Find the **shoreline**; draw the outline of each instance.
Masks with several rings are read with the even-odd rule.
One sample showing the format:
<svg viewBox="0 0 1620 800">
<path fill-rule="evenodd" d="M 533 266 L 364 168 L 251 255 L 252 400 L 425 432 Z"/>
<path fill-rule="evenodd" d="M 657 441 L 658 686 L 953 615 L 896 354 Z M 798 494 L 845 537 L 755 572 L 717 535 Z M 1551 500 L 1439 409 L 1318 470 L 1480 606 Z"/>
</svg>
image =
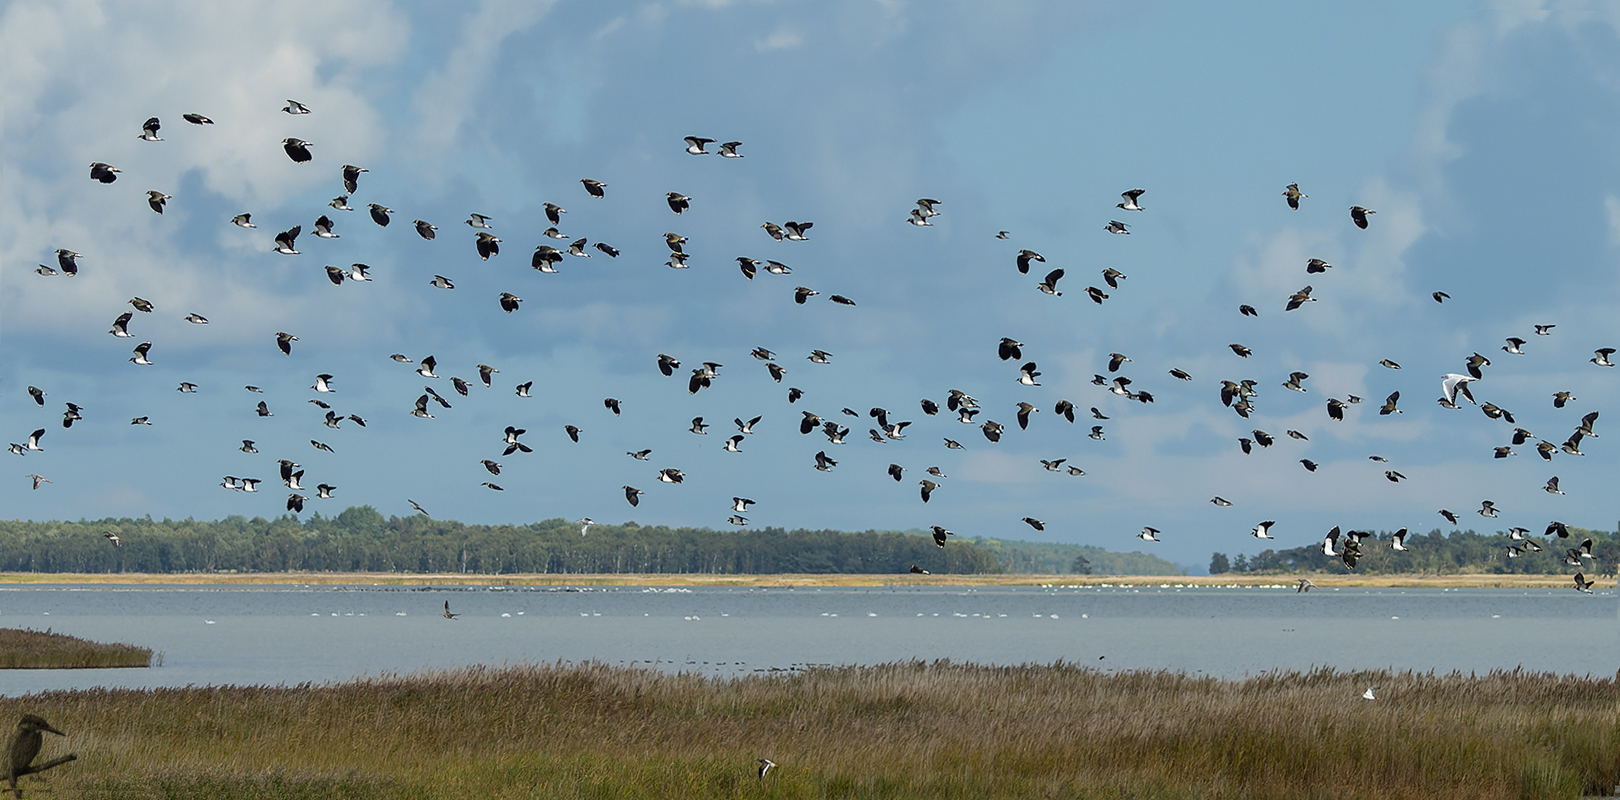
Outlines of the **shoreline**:
<svg viewBox="0 0 1620 800">
<path fill-rule="evenodd" d="M 0 573 L 0 587 L 57 585 L 180 586 L 600 586 L 717 587 L 764 588 L 918 586 L 1100 587 L 1117 586 L 1172 588 L 1294 586 L 1298 577 L 1308 577 L 1320 588 L 1566 588 L 1572 586 L 1570 575 L 1476 574 L 1298 575 L 1138 576 L 999 574 L 930 575 L 892 574 L 778 574 L 756 575 L 696 574 L 525 574 L 501 575 L 367 573 L 188 573 L 170 574 Z M 1600 578 L 1599 588 L 1606 584 L 1613 588 L 1613 578 Z"/>
</svg>

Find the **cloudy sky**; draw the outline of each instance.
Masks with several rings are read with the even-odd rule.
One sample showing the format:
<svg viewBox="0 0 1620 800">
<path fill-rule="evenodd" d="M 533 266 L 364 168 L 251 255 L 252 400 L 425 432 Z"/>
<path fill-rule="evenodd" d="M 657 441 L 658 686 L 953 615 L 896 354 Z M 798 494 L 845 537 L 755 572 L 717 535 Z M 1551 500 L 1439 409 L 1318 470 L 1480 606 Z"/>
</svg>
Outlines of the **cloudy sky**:
<svg viewBox="0 0 1620 800">
<path fill-rule="evenodd" d="M 489 2 L 453 5 L 344 0 L 268 4 L 16 2 L 0 10 L 0 420 L 14 443 L 43 426 L 42 452 L 12 458 L 0 499 L 16 519 L 284 514 L 275 459 L 291 458 L 337 494 L 306 509 L 331 514 L 361 503 L 404 515 L 412 498 L 439 517 L 490 524 L 558 517 L 724 528 L 733 495 L 756 499 L 749 524 L 852 529 L 941 526 L 965 534 L 1144 548 L 1199 569 L 1213 550 L 1255 552 L 1254 524 L 1274 519 L 1278 547 L 1313 543 L 1327 527 L 1432 530 L 1447 507 L 1475 528 L 1614 525 L 1617 461 L 1605 438 L 1545 463 L 1528 445 L 1497 461 L 1515 425 L 1436 405 L 1441 378 L 1477 351 L 1493 360 L 1473 392 L 1555 445 L 1620 393 L 1620 372 L 1590 364 L 1595 348 L 1620 346 L 1620 157 L 1620 14 L 1605 4 L 1520 2 L 1344 5 L 1026 2 Z M 619 248 L 535 272 L 547 201 L 565 207 L 561 232 Z M 923 416 L 921 398 L 942 403 L 957 388 L 1009 430 L 998 444 L 948 414 Z M 1135 403 L 1090 384 L 1115 351 L 1133 359 L 1119 370 L 1156 402 Z M 332 408 L 368 422 L 325 428 L 311 388 L 317 373 L 335 374 Z M 995 347 L 1002 336 L 1020 340 L 1043 385 L 1022 387 Z M 1250 421 L 1220 405 L 1221 380 L 1258 382 Z M 797 433 L 803 410 L 849 426 L 847 445 Z M 743 142 L 741 160 L 683 153 L 685 135 Z M 870 442 L 870 407 L 911 422 L 903 441 Z M 466 218 L 489 215 L 503 252 L 481 262 Z M 344 163 L 367 168 L 346 212 L 332 210 Z M 83 253 L 77 277 L 36 275 L 60 247 Z M 807 242 L 773 242 L 761 223 L 813 220 Z M 371 264 L 371 283 L 329 284 L 324 265 Z M 735 418 L 764 417 L 736 455 L 720 450 Z M 783 261 L 794 273 L 743 278 L 737 256 Z M 122 339 L 106 333 L 134 296 L 153 302 Z M 689 395 L 685 378 L 704 360 L 724 364 L 711 388 Z M 424 420 L 408 413 L 427 384 L 453 403 Z M 1107 267 L 1128 275 L 1101 306 L 1085 296 Z M 664 232 L 686 235 L 689 270 L 670 270 Z M 502 457 L 505 426 L 523 427 L 534 453 Z M 297 257 L 271 253 L 274 233 L 301 224 Z M 313 141 L 311 163 L 293 164 L 279 145 L 286 136 Z M 905 224 L 920 197 L 942 201 L 929 228 Z M 949 475 L 925 506 L 916 487 L 930 465 Z M 223 475 L 266 479 L 257 495 L 220 489 Z M 749 350 L 768 347 L 788 373 L 776 384 Z M 1245 456 L 1237 440 L 1257 428 L 1278 442 Z M 436 356 L 438 380 L 388 358 Z M 1310 283 L 1318 302 L 1284 313 L 1287 296 Z M 123 170 L 110 186 L 88 180 L 93 160 Z M 1060 266 L 1062 297 L 1035 290 L 1042 274 Z M 1047 258 L 1026 276 L 1013 263 L 1023 247 Z M 1129 188 L 1145 188 L 1140 212 L 1114 208 Z M 136 138 L 148 116 L 162 119 L 161 143 Z M 1026 432 L 1013 423 L 1018 401 L 1039 406 Z M 145 205 L 148 189 L 173 195 L 161 217 Z M 1365 232 L 1350 223 L 1351 204 L 1376 210 Z M 1280 387 L 1293 370 L 1310 373 L 1304 395 Z M 1051 473 L 1039 462 L 1061 457 L 1087 474 Z M 388 228 L 369 221 L 367 203 L 395 210 Z M 138 342 L 151 340 L 151 367 L 128 363 Z M 1293 181 L 1309 196 L 1292 212 L 1281 193 Z M 1332 422 L 1326 400 L 1365 398 Z M 656 370 L 660 352 L 684 363 L 673 379 Z M 84 420 L 62 429 L 64 402 L 82 405 Z M 492 389 L 476 384 L 478 363 L 499 368 Z M 664 202 L 670 190 L 693 198 L 679 217 Z M 1062 398 L 1082 412 L 1074 425 L 1053 413 Z M 290 357 L 275 349 L 276 331 L 298 335 Z M 324 212 L 342 238 L 310 235 Z M 655 480 L 663 466 L 685 471 L 681 486 Z M 500 311 L 501 291 L 525 298 L 515 314 Z M 1132 538 L 1145 525 L 1163 530 L 1158 546 Z M 1473 514 L 1487 498 L 1505 512 L 1495 521 Z M 626 505 L 621 485 L 646 490 L 639 509 Z M 415 218 L 440 227 L 433 242 L 413 232 Z M 605 199 L 586 196 L 584 177 L 607 183 Z M 1521 356 L 1500 350 L 1508 336 L 1529 339 Z M 811 468 L 821 450 L 839 462 L 828 474 Z M 453 392 L 450 375 L 475 381 L 469 397 Z M 1394 390 L 1404 414 L 1376 414 Z M 706 437 L 686 432 L 695 415 L 713 425 Z M 822 294 L 795 305 L 796 285 Z M 1556 474 L 1566 496 L 1540 490 Z M 289 98 L 313 113 L 282 114 Z M 1334 266 L 1307 276 L 1310 257 Z"/>
</svg>

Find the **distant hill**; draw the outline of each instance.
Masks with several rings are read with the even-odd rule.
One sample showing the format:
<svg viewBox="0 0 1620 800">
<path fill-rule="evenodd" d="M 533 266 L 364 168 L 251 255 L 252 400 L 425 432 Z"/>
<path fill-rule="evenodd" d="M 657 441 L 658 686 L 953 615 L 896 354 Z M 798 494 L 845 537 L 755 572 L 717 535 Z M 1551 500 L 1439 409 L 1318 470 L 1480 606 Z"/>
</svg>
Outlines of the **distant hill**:
<svg viewBox="0 0 1620 800">
<path fill-rule="evenodd" d="M 998 539 L 977 537 L 964 540 L 990 552 L 1005 571 L 1012 573 L 1057 574 L 1071 574 L 1077 558 L 1084 558 L 1091 574 L 1108 575 L 1181 575 L 1186 573 L 1181 567 L 1157 556 L 1138 552 L 1120 553 L 1089 545 Z"/>
</svg>

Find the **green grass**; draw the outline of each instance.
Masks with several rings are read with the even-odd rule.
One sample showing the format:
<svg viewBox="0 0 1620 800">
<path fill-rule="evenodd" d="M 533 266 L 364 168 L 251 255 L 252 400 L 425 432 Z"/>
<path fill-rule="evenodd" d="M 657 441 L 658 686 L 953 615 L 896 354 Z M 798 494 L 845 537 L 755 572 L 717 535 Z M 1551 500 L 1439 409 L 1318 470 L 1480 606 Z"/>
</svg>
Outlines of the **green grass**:
<svg viewBox="0 0 1620 800">
<path fill-rule="evenodd" d="M 0 701 L 0 719 L 36 712 L 70 735 L 66 743 L 51 736 L 42 760 L 72 750 L 81 760 L 25 781 L 49 786 L 61 797 L 153 798 L 741 798 L 1202 798 L 1564 798 L 1605 793 L 1620 782 L 1620 693 L 1616 680 L 1511 672 L 1483 675 L 1316 671 L 1227 680 L 1148 672 L 1109 674 L 1065 664 L 1003 668 L 945 663 L 903 663 L 724 679 L 598 665 L 483 668 L 319 686 L 57 692 Z M 755 778 L 755 758 L 780 764 L 763 782 Z M 1359 697 L 1370 683 L 1381 687 L 1377 702 Z"/>
<path fill-rule="evenodd" d="M 21 629 L 0 629 L 0 669 L 65 669 L 147 667 L 152 663 L 154 653 L 150 649 L 127 644 L 104 644 L 52 632 Z"/>
</svg>

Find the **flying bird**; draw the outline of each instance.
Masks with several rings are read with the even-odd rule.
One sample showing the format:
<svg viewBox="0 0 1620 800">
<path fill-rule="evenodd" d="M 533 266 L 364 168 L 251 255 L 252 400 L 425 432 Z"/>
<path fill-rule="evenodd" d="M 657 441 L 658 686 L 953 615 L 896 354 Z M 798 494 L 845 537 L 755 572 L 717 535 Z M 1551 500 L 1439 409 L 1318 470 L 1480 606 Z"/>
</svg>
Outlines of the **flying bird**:
<svg viewBox="0 0 1620 800">
<path fill-rule="evenodd" d="M 295 241 L 301 230 L 301 226 L 293 226 L 293 227 L 276 235 L 273 251 L 280 254 L 293 255 L 300 254 L 295 248 Z"/>
<path fill-rule="evenodd" d="M 1299 208 L 1299 200 L 1309 196 L 1304 194 L 1300 191 L 1297 183 L 1290 183 L 1283 193 L 1290 208 L 1297 211 Z"/>
<path fill-rule="evenodd" d="M 1031 261 L 1045 262 L 1045 258 L 1037 252 L 1029 249 L 1021 249 L 1017 255 L 1016 260 L 1018 271 L 1022 274 L 1028 274 Z"/>
<path fill-rule="evenodd" d="M 1363 230 L 1367 229 L 1368 225 L 1367 215 L 1375 213 L 1375 211 L 1359 206 L 1351 206 L 1349 212 L 1351 217 L 1355 225 Z"/>
<path fill-rule="evenodd" d="M 313 143 L 293 137 L 282 139 L 284 149 L 289 158 L 296 163 L 305 163 L 312 160 L 312 155 L 308 149 Z"/>
</svg>

